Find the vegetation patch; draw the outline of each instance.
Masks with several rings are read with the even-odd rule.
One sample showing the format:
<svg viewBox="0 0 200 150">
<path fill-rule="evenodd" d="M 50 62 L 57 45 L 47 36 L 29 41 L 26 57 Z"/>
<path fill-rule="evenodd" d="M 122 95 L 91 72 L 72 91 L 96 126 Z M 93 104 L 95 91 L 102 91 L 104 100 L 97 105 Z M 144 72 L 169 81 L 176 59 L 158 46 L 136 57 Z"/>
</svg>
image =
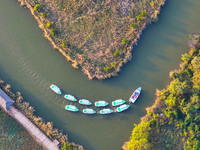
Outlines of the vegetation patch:
<svg viewBox="0 0 200 150">
<path fill-rule="evenodd" d="M 162 5 L 164 5 L 165 0 L 114 0 L 110 1 L 102 0 L 51 0 L 19 0 L 22 4 L 27 6 L 31 11 L 45 33 L 45 35 L 55 48 L 59 50 L 67 59 L 73 62 L 73 66 L 81 68 L 83 72 L 87 75 L 89 79 L 97 78 L 98 79 L 103 79 L 117 75 L 122 65 L 128 61 L 131 57 L 131 51 L 132 47 L 137 41 L 143 30 L 148 24 L 157 19 L 158 14 Z M 109 66 L 112 61 L 116 61 L 116 67 L 113 69 L 105 69 L 105 66 Z M 113 54 L 117 48 L 120 52 L 120 54 L 117 58 Z M 53 28 L 44 25 L 50 22 L 53 22 Z M 67 42 L 68 46 L 63 45 L 63 41 Z"/>
<path fill-rule="evenodd" d="M 6 113 L 2 110 L 0 108 L 0 149 L 3 150 L 45 150 L 45 148 L 34 140 L 22 126 L 16 121 Z"/>
<path fill-rule="evenodd" d="M 200 149 L 200 89 L 200 34 L 198 35 L 193 35 L 191 50 L 187 53 L 182 55 L 182 61 L 180 64 L 180 69 L 175 71 L 170 72 L 170 76 L 172 80 L 169 86 L 165 89 L 156 92 L 157 98 L 153 106 L 147 109 L 147 115 L 140 120 L 142 120 L 140 124 L 135 126 L 132 132 L 132 136 L 130 137 L 130 141 L 124 144 L 123 149 L 132 150 L 148 150 L 153 149 L 155 150 L 166 149 L 183 150 L 181 149 L 192 150 L 196 150 Z"/>
</svg>

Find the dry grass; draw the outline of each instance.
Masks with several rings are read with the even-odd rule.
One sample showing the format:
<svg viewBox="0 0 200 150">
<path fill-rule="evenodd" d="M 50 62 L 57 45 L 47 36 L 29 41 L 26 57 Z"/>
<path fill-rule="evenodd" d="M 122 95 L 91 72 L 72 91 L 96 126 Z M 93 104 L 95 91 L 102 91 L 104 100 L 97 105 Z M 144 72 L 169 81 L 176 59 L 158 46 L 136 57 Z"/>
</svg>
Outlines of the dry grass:
<svg viewBox="0 0 200 150">
<path fill-rule="evenodd" d="M 115 75 L 120 71 L 120 67 L 130 59 L 132 46 L 136 43 L 141 33 L 148 23 L 155 19 L 160 11 L 161 4 L 162 6 L 165 0 L 155 0 L 153 3 L 148 0 L 133 1 L 127 0 L 78 0 L 19 0 L 24 4 L 28 3 L 32 5 L 32 8 L 38 2 L 41 6 L 41 11 L 35 13 L 45 25 L 49 22 L 53 22 L 54 24 L 53 28 L 57 31 L 55 36 L 51 36 L 54 38 L 57 45 L 61 46 L 62 42 L 68 43 L 62 48 L 67 55 L 77 62 L 78 65 L 89 78 L 94 78 L 103 79 Z M 41 12 L 47 14 L 47 18 L 41 17 Z M 119 50 L 119 56 L 114 56 L 115 50 Z M 147 16 L 141 16 L 142 12 L 147 12 Z M 131 27 L 131 23 L 136 23 L 136 27 Z M 104 67 L 110 67 L 109 71 L 105 71 Z M 122 42 L 123 37 L 127 39 L 126 43 Z M 112 67 L 111 63 L 116 63 L 115 67 Z M 137 20 L 138 16 L 140 16 L 141 20 Z"/>
</svg>

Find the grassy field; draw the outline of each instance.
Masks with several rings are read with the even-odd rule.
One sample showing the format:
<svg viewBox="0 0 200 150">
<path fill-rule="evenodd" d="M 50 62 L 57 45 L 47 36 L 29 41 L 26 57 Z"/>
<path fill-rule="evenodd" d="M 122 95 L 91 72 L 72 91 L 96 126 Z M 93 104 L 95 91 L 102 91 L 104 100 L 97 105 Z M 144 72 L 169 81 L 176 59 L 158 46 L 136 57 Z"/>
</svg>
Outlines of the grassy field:
<svg viewBox="0 0 200 150">
<path fill-rule="evenodd" d="M 22 128 L 20 124 L 17 122 L 11 117 L 6 113 L 0 109 L 0 150 L 44 150 L 44 148 L 31 137 L 26 130 Z"/>
<path fill-rule="evenodd" d="M 147 25 L 152 22 L 156 22 L 160 11 L 160 7 L 164 4 L 165 0 L 113 0 L 111 1 L 99 0 L 30 0 L 18 0 L 24 5 L 30 5 L 29 9 L 34 10 L 33 16 L 37 16 L 37 20 L 41 22 L 40 27 L 44 30 L 48 32 L 47 36 L 55 39 L 50 41 L 56 44 L 56 49 L 62 49 L 64 54 L 65 55 L 75 62 L 75 66 L 81 68 L 84 73 L 91 79 L 95 78 L 102 79 L 117 75 L 122 65 L 131 59 L 131 51 L 134 45 Z"/>
</svg>

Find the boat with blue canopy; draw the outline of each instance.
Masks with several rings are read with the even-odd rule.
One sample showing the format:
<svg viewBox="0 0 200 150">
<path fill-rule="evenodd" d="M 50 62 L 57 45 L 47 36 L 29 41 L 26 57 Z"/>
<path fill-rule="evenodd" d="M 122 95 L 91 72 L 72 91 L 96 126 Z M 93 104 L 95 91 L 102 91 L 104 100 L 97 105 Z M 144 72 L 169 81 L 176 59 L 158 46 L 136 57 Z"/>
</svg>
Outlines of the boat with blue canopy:
<svg viewBox="0 0 200 150">
<path fill-rule="evenodd" d="M 136 101 L 139 96 L 141 92 L 141 87 L 140 87 L 136 89 L 133 93 L 129 99 L 130 103 L 134 103 Z"/>
</svg>

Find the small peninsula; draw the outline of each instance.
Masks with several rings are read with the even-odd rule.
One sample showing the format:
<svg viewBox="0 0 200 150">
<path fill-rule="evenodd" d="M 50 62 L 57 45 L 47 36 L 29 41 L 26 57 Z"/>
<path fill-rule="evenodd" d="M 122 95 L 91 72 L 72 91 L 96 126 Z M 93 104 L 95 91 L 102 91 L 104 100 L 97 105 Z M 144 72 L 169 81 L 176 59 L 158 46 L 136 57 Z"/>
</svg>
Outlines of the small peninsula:
<svg viewBox="0 0 200 150">
<path fill-rule="evenodd" d="M 84 74 L 88 76 L 89 79 L 104 79 L 109 78 L 112 76 L 116 76 L 123 64 L 124 64 L 131 59 L 131 51 L 139 38 L 142 32 L 146 27 L 149 24 L 157 21 L 161 6 L 165 4 L 165 0 L 142 0 L 138 1 L 120 0 L 107 1 L 103 0 L 75 0 L 77 1 L 69 0 L 18 0 L 22 6 L 29 8 L 32 14 L 37 21 L 40 27 L 44 32 L 44 36 L 50 41 L 54 48 L 58 50 L 67 60 L 72 62 L 73 67 L 81 69 Z"/>
<path fill-rule="evenodd" d="M 195 150 L 200 149 L 200 140 L 199 142 L 200 134 L 200 70 L 200 34 L 195 34 L 191 42 L 191 48 L 189 52 L 182 55 L 182 61 L 180 64 L 180 69 L 170 72 L 170 76 L 172 80 L 169 86 L 165 89 L 156 92 L 157 97 L 155 102 L 153 106 L 146 109 L 147 111 L 146 116 L 141 119 L 141 123 L 135 126 L 130 137 L 130 141 L 125 143 L 123 147 L 124 150 L 148 150 L 152 149 L 156 150 L 165 149 L 174 149 L 178 150 L 187 149 L 191 149 Z"/>
</svg>

